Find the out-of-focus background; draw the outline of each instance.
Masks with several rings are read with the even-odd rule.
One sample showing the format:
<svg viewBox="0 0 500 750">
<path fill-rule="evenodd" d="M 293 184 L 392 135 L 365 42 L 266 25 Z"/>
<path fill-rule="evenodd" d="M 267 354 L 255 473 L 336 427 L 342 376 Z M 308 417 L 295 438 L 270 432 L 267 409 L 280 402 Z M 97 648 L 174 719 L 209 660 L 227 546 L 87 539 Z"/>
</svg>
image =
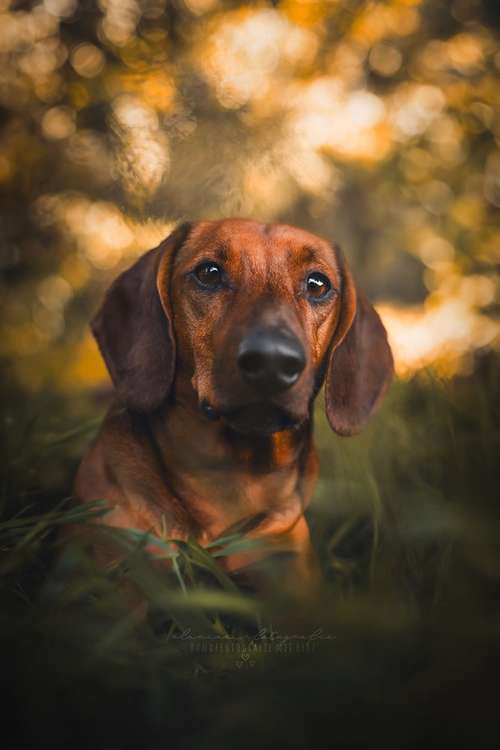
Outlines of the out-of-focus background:
<svg viewBox="0 0 500 750">
<path fill-rule="evenodd" d="M 398 373 L 404 378 L 429 365 L 446 378 L 472 370 L 474 352 L 498 344 L 498 265 L 500 261 L 500 113 L 498 5 L 494 0 L 283 1 L 247 3 L 212 0 L 47 0 L 31 2 L 0 0 L 0 88 L 1 294 L 3 314 L 0 355 L 10 363 L 10 379 L 26 394 L 52 389 L 68 392 L 99 386 L 107 376 L 86 325 L 110 280 L 145 250 L 159 242 L 179 220 L 236 215 L 297 224 L 341 242 L 358 279 L 376 303 L 390 334 Z"/>
</svg>

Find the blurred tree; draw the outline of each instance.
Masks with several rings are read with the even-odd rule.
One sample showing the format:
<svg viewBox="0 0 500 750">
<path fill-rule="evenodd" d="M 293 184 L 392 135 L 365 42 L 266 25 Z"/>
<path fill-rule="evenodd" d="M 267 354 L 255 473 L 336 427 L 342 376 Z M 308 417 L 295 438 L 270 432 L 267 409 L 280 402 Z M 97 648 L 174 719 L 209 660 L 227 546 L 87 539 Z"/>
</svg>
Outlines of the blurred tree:
<svg viewBox="0 0 500 750">
<path fill-rule="evenodd" d="M 0 98 L 1 290 L 4 312 L 0 354 L 14 359 L 14 376 L 22 388 L 86 386 L 104 378 L 103 368 L 85 326 L 108 280 L 183 219 L 236 214 L 299 224 L 342 242 L 366 291 L 379 300 L 402 374 L 432 362 L 446 374 L 465 366 L 469 352 L 498 342 L 498 266 L 500 259 L 500 159 L 499 14 L 492 0 L 436 0 L 230 2 L 218 0 L 48 0 L 33 2 L 0 1 Z"/>
</svg>

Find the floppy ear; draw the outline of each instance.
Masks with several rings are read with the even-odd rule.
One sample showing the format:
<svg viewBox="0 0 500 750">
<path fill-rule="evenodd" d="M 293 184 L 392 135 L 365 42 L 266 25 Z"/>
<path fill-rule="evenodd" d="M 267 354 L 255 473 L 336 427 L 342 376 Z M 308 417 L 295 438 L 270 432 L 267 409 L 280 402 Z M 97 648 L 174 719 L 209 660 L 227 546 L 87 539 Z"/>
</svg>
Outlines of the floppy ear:
<svg viewBox="0 0 500 750">
<path fill-rule="evenodd" d="M 112 284 L 99 311 L 91 322 L 91 329 L 97 341 L 115 387 L 118 399 L 132 411 L 147 412 L 156 409 L 169 393 L 173 380 L 175 368 L 175 342 L 168 300 L 168 284 L 162 283 L 162 295 L 157 284 L 165 279 L 176 251 L 186 239 L 191 228 L 190 224 L 182 224 L 156 248 L 143 255 L 133 266 L 121 274 Z"/>
<path fill-rule="evenodd" d="M 356 288 L 342 255 L 337 251 L 343 275 L 342 304 L 341 318 L 330 351 L 325 386 L 326 414 L 331 427 L 337 433 L 343 436 L 353 435 L 360 431 L 381 401 L 393 377 L 393 360 L 385 329 L 378 314 L 361 291 Z"/>
</svg>

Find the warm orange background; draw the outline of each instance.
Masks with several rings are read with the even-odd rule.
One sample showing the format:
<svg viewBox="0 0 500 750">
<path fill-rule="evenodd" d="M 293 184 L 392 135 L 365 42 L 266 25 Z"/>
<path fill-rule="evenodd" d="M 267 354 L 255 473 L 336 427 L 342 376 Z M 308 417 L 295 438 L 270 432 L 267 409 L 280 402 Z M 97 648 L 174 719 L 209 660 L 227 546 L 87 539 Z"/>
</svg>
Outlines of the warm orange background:
<svg viewBox="0 0 500 750">
<path fill-rule="evenodd" d="M 88 387 L 107 377 L 86 325 L 110 279 L 161 238 L 181 219 L 235 215 L 295 223 L 340 241 L 362 284 L 374 299 L 388 329 L 400 375 L 431 365 L 444 377 L 469 369 L 473 351 L 498 343 L 498 292 L 500 177 L 500 55 L 495 16 L 473 0 L 446 3 L 427 1 L 350 2 L 293 0 L 274 3 L 225 3 L 214 0 L 102 0 L 98 3 L 55 0 L 20 5 L 0 0 L 0 188 L 2 199 L 2 325 L 0 353 L 12 361 L 12 375 L 24 389 Z"/>
</svg>

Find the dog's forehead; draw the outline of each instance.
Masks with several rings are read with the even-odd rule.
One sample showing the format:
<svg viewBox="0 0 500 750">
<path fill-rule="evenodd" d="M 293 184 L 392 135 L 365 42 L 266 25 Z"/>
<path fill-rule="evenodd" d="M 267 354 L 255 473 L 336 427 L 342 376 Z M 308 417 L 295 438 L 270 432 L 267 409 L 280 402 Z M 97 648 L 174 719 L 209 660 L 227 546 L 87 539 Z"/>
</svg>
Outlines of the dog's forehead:
<svg viewBox="0 0 500 750">
<path fill-rule="evenodd" d="M 288 267 L 292 266 L 300 267 L 304 265 L 317 263 L 337 269 L 338 264 L 334 247 L 323 239 L 305 230 L 287 224 L 265 224 L 243 219 L 227 219 L 222 221 L 201 222 L 194 227 L 176 260 L 176 265 L 183 266 L 203 258 L 243 267 L 267 266 L 286 263 Z"/>
</svg>

